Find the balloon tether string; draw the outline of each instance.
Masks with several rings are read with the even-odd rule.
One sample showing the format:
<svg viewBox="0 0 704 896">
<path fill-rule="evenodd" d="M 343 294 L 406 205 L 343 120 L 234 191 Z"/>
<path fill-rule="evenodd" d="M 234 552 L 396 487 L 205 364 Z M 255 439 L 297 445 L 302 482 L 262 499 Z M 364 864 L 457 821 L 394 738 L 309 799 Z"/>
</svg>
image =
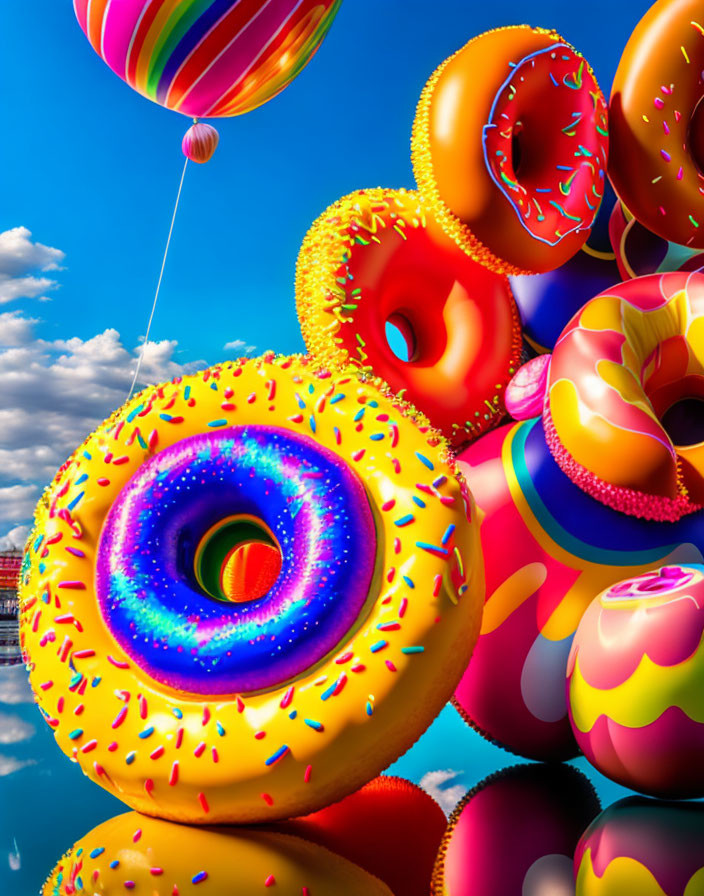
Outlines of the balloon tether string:
<svg viewBox="0 0 704 896">
<path fill-rule="evenodd" d="M 167 239 L 158 280 L 144 340 L 142 344 L 138 358 L 137 364 L 127 399 L 129 401 L 133 393 L 141 368 L 145 350 L 149 340 L 149 336 L 156 307 L 161 286 L 176 216 L 178 209 L 188 161 L 187 157 L 184 163 Z"/>
</svg>

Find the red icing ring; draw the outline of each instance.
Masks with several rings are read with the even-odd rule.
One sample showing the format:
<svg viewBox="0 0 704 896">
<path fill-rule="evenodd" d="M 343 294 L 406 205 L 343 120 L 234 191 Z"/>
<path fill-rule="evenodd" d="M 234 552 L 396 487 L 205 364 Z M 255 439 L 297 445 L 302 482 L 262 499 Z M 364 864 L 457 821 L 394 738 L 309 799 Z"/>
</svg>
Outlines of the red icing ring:
<svg viewBox="0 0 704 896">
<path fill-rule="evenodd" d="M 304 242 L 299 257 L 297 277 L 297 307 L 304 338 L 310 354 L 325 367 L 340 368 L 350 364 L 373 371 L 423 412 L 456 446 L 492 427 L 504 414 L 503 391 L 519 363 L 521 346 L 519 318 L 507 278 L 480 266 L 452 242 L 429 216 L 416 193 L 378 189 L 359 191 L 341 199 L 316 221 Z M 394 324 L 408 346 L 408 360 L 401 360 L 389 345 L 385 324 Z"/>
<path fill-rule="evenodd" d="M 609 175 L 622 201 L 642 224 L 665 240 L 692 248 L 704 248 L 704 154 L 703 121 L 704 19 L 700 0 L 659 0 L 648 11 L 635 28 L 622 55 L 613 85 L 609 113 L 612 142 L 609 164 Z"/>
</svg>

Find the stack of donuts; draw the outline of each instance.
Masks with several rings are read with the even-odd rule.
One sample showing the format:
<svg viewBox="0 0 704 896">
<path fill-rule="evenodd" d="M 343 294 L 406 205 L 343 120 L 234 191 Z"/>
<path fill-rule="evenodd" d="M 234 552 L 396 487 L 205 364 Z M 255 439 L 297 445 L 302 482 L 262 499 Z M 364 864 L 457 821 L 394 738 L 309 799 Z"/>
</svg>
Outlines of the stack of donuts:
<svg viewBox="0 0 704 896">
<path fill-rule="evenodd" d="M 439 808 L 412 784 L 378 775 L 418 739 L 448 701 L 483 736 L 519 756 L 552 762 L 583 753 L 604 775 L 645 793 L 664 798 L 704 797 L 704 416 L 704 274 L 697 272 L 704 245 L 704 27 L 695 0 L 659 0 L 632 32 L 607 102 L 585 57 L 555 32 L 526 26 L 500 28 L 473 38 L 432 73 L 420 97 L 411 136 L 416 189 L 360 189 L 334 202 L 311 226 L 298 256 L 295 299 L 308 355 L 241 359 L 143 390 L 104 422 L 61 467 L 38 507 L 21 574 L 21 644 L 37 703 L 60 748 L 92 780 L 135 810 L 94 830 L 66 854 L 47 881 L 46 896 L 72 896 L 83 892 L 184 894 L 208 880 L 213 894 L 273 887 L 284 893 L 450 894 L 500 892 L 484 867 L 496 844 L 517 834 L 506 794 L 544 812 L 543 836 L 525 841 L 525 871 L 537 888 L 549 857 L 578 855 L 578 885 L 595 894 L 602 877 L 598 826 L 576 843 L 599 809 L 585 781 L 546 771 L 550 787 L 576 794 L 573 801 L 537 796 L 540 786 L 521 770 L 470 792 L 445 827 Z M 392 827 L 404 849 L 379 858 L 378 839 Z M 500 825 L 478 847 L 484 811 Z"/>
</svg>

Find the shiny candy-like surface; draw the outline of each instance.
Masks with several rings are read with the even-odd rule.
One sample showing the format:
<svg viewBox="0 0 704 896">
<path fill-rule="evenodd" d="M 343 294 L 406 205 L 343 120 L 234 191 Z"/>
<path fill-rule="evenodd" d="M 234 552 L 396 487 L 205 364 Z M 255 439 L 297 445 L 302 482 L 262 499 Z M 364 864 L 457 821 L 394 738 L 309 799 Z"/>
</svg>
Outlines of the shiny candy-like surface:
<svg viewBox="0 0 704 896">
<path fill-rule="evenodd" d="M 552 894 L 560 896 L 571 891 L 573 851 L 582 833 L 600 810 L 600 803 L 589 781 L 577 770 L 569 766 L 547 765 L 521 765 L 493 774 L 464 797 L 452 814 L 436 862 L 433 877 L 432 896 L 536 896 Z M 510 858 L 505 854 L 510 844 Z"/>
<path fill-rule="evenodd" d="M 205 163 L 211 159 L 219 143 L 219 135 L 216 129 L 210 125 L 198 122 L 191 126 L 183 137 L 182 144 L 182 150 L 185 156 L 191 161 L 201 164 Z"/>
<path fill-rule="evenodd" d="M 385 884 L 353 863 L 309 841 L 290 834 L 243 827 L 195 828 L 147 817 L 131 812 L 106 821 L 77 841 L 52 871 L 42 891 L 42 896 L 81 896 L 86 893 L 99 893 L 103 896 L 118 896 L 131 892 L 153 896 L 199 896 L 203 893 L 218 896 L 272 892 L 286 896 L 337 894 L 341 896 L 395 896 Z"/>
<path fill-rule="evenodd" d="M 272 427 L 232 427 L 184 439 L 144 463 L 114 501 L 103 528 L 96 564 L 96 591 L 107 626 L 128 655 L 159 682 L 191 694 L 228 694 L 269 689 L 297 676 L 335 648 L 355 622 L 367 599 L 376 558 L 376 532 L 363 486 L 348 465 L 310 439 Z M 215 520 L 239 514 L 259 517 L 280 545 L 284 561 L 278 578 L 268 594 L 251 602 L 221 603 L 201 591 L 183 570 L 193 552 L 193 532 L 207 531 Z M 172 553 L 161 545 L 175 545 Z"/>
<path fill-rule="evenodd" d="M 631 796 L 616 803 L 601 813 L 584 834 L 575 852 L 574 865 L 576 896 L 621 896 L 632 893 L 641 896 L 701 896 L 704 892 L 704 808 L 701 804 L 674 804 Z"/>
<path fill-rule="evenodd" d="M 654 520 L 673 521 L 704 506 L 704 446 L 697 437 L 676 445 L 663 424 L 663 416 L 680 400 L 704 397 L 704 274 L 670 273 L 633 279 L 609 289 L 586 304 L 565 328 L 552 353 L 544 418 L 549 444 L 559 465 L 567 475 L 591 496 L 622 512 Z"/>
<path fill-rule="evenodd" d="M 238 115 L 256 108 L 279 93 L 300 73 L 322 42 L 341 4 L 341 0 L 246 0 L 214 0 L 208 3 L 194 0 L 73 0 L 78 22 L 95 51 L 118 76 L 143 96 L 168 108 L 195 117 L 217 117 Z"/>
<path fill-rule="evenodd" d="M 511 274 L 550 271 L 571 258 L 586 240 L 604 192 L 608 136 L 605 100 L 586 60 L 556 33 L 527 26 L 512 26 L 481 33 L 443 63 L 430 78 L 421 96 L 413 129 L 413 166 L 421 195 L 447 232 L 476 259 L 488 267 Z"/>
<path fill-rule="evenodd" d="M 140 812 L 195 823 L 270 821 L 312 811 L 358 788 L 410 747 L 448 700 L 468 661 L 478 632 L 485 583 L 473 500 L 441 437 L 418 413 L 379 381 L 315 370 L 307 359 L 266 357 L 226 364 L 143 391 L 106 421 L 65 463 L 38 508 L 21 589 L 21 637 L 37 702 L 60 747 L 94 781 Z M 252 538 L 282 553 L 281 575 L 267 595 L 233 603 L 223 580 L 230 557 Z M 141 579 L 139 593 L 121 588 L 112 594 L 95 587 L 95 568 L 108 569 L 117 559 Z M 225 621 L 254 616 L 274 642 L 248 644 Z M 252 658 L 250 690 L 221 693 L 220 668 L 244 682 L 248 657 Z M 275 649 L 276 681 L 272 683 L 264 652 Z M 165 682 L 175 670 L 180 675 L 178 688 Z M 298 632 L 287 654 L 289 625 Z M 125 512 L 126 530 L 111 526 Z M 182 610 L 173 617 L 167 593 Z M 324 495 L 318 472 L 331 486 Z"/>
<path fill-rule="evenodd" d="M 603 774 L 632 789 L 663 798 L 704 797 L 704 775 L 700 758 L 704 745 L 704 566 L 672 565 L 617 584 L 596 598 L 584 615 L 575 636 L 568 663 L 568 679 L 570 718 L 577 742 L 591 763 Z"/>
<path fill-rule="evenodd" d="M 704 25 L 700 0 L 659 0 L 651 6 L 635 28 L 624 50 L 613 82 L 609 108 L 609 120 L 612 133 L 609 174 L 621 200 L 644 226 L 665 240 L 691 248 L 704 248 L 704 219 L 701 212 L 704 183 L 704 143 L 702 127 L 702 71 L 704 67 Z"/>
<path fill-rule="evenodd" d="M 298 259 L 296 295 L 299 319 L 307 347 L 317 362 L 340 369 L 350 364 L 378 375 L 425 413 L 455 446 L 466 442 L 495 424 L 504 413 L 503 390 L 519 361 L 521 349 L 520 323 L 507 278 L 481 267 L 445 236 L 414 191 L 374 189 L 357 191 L 339 200 L 318 218 L 304 240 Z M 386 322 L 396 325 L 408 344 L 408 357 L 402 360 L 394 353 L 387 339 Z"/>
<path fill-rule="evenodd" d="M 459 461 L 474 494 L 482 517 L 481 535 L 486 567 L 487 595 L 480 637 L 467 670 L 455 694 L 455 704 L 467 720 L 483 734 L 511 751 L 536 759 L 564 759 L 578 751 L 568 720 L 565 681 L 568 654 L 580 619 L 596 594 L 618 581 L 666 564 L 701 563 L 704 549 L 704 512 L 689 514 L 676 523 L 652 522 L 620 513 L 591 498 L 563 474 L 547 446 L 540 418 L 500 428 L 482 437 L 461 455 Z"/>
</svg>

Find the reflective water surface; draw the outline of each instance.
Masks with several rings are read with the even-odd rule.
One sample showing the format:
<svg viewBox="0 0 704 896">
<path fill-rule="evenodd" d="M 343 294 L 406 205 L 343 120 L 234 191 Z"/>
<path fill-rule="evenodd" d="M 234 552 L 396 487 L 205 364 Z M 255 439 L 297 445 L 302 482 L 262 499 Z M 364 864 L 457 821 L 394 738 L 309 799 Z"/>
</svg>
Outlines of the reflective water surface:
<svg viewBox="0 0 704 896">
<path fill-rule="evenodd" d="M 454 836 L 468 836 L 476 850 L 461 852 L 460 875 L 465 884 L 451 892 L 464 895 L 564 896 L 573 892 L 571 856 L 565 855 L 599 808 L 575 776 L 547 773 L 540 766 L 533 772 L 502 771 L 523 761 L 486 742 L 466 725 L 449 705 L 415 746 L 392 766 L 389 772 L 420 784 L 433 795 L 448 815 L 462 799 L 461 810 L 453 814 Z M 38 892 L 62 856 L 94 828 L 127 811 L 121 803 L 91 782 L 60 752 L 34 704 L 23 665 L 0 666 L 0 895 L 27 896 Z M 644 799 L 611 807 L 592 822 L 578 849 L 581 894 L 619 893 L 633 874 L 639 888 L 630 892 L 661 894 L 689 894 L 704 893 L 704 840 L 704 803 L 688 803 L 683 810 Z M 603 808 L 633 794 L 599 776 L 581 759 L 571 763 L 588 777 Z M 124 830 L 112 827 L 98 847 L 119 849 Z M 243 878 L 240 886 L 234 877 L 225 883 L 238 893 L 258 892 Z M 340 886 L 330 893 L 355 892 L 354 874 L 348 881 L 341 870 Z M 471 831 L 481 831 L 483 864 L 476 857 L 477 835 Z M 260 839 L 260 832 L 235 832 L 231 837 Z M 93 892 L 90 879 L 82 880 L 77 894 Z M 176 858 L 178 838 L 164 838 Z M 160 894 L 162 890 L 134 887 L 135 893 Z M 291 831 L 276 834 L 290 847 Z M 222 848 L 222 836 L 213 839 L 213 851 Z M 276 837 L 267 839 L 267 850 L 276 849 Z M 561 837 L 547 836 L 553 822 Z M 321 890 L 309 887 L 310 896 L 323 896 Z M 567 842 L 562 834 L 568 826 L 573 832 Z M 484 867 L 492 856 L 496 871 Z M 569 821 L 564 820 L 565 805 L 570 811 Z M 391 892 L 380 885 L 379 893 Z"/>
</svg>

